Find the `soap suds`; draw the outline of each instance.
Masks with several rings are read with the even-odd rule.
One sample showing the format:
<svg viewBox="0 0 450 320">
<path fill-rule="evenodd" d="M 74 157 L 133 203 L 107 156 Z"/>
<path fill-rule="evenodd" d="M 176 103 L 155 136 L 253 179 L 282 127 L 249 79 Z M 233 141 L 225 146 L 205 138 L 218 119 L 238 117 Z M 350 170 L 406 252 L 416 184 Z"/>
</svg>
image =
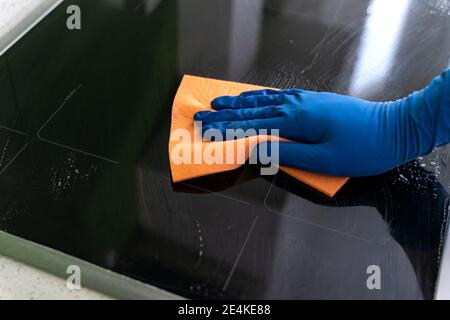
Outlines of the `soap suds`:
<svg viewBox="0 0 450 320">
<path fill-rule="evenodd" d="M 204 239 L 203 237 L 201 228 L 200 223 L 197 219 L 196 222 L 196 229 L 197 231 L 199 244 L 198 259 L 194 267 L 195 268 L 196 268 L 200 265 L 202 257 L 203 257 L 204 253 Z"/>
<path fill-rule="evenodd" d="M 49 191 L 53 196 L 55 200 L 61 200 L 80 183 L 87 182 L 92 174 L 94 174 L 97 170 L 97 165 L 91 164 L 84 170 L 80 168 L 77 164 L 77 155 L 73 152 L 69 152 L 66 157 L 62 164 L 58 166 L 53 166 L 50 170 L 50 184 Z"/>
<path fill-rule="evenodd" d="M 7 140 L 6 141 L 4 146 L 3 147 L 2 152 L 0 158 L 0 168 L 4 165 L 7 151 L 11 140 L 11 136 L 8 136 Z"/>
</svg>

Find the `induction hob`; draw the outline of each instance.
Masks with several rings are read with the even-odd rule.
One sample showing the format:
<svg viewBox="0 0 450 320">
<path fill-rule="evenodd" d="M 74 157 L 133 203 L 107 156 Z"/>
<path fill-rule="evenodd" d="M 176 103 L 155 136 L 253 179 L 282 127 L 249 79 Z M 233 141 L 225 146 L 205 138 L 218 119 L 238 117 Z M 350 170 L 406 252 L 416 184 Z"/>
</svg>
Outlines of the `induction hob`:
<svg viewBox="0 0 450 320">
<path fill-rule="evenodd" d="M 2 101 L 0 115 L 0 229 L 135 279 L 190 298 L 323 299 L 429 299 L 433 297 L 446 234 L 450 178 L 448 148 L 443 148 L 380 176 L 352 179 L 332 200 L 281 173 L 273 177 L 260 177 L 255 166 L 246 166 L 234 172 L 196 179 L 175 185 L 171 183 L 167 149 L 172 101 L 182 75 L 189 74 L 283 88 L 292 87 L 340 92 L 374 100 L 398 98 L 422 87 L 450 65 L 450 15 L 448 2 L 408 0 L 395 1 L 311 0 L 192 0 L 104 1 L 66 0 L 0 57 L 0 86 Z M 78 5 L 82 12 L 82 30 L 68 30 L 66 7 L 72 4 Z M 381 288 L 368 288 L 368 271 L 375 266 L 380 270 Z"/>
</svg>

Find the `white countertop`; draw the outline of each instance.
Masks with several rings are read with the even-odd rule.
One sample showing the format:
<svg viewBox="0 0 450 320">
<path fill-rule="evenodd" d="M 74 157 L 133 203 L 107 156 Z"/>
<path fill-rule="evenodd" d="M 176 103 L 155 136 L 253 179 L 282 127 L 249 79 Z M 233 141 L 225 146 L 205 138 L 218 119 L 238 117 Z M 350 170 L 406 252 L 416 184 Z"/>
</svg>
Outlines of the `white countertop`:
<svg viewBox="0 0 450 320">
<path fill-rule="evenodd" d="M 81 300 L 93 299 L 98 300 L 111 299 L 106 296 L 85 288 L 77 290 L 69 290 L 64 280 L 42 271 L 20 263 L 5 257 L 0 257 L 0 300 Z"/>
<path fill-rule="evenodd" d="M 441 261 L 440 269 L 437 286 L 435 296 L 436 300 L 450 300 L 450 237 L 447 233 L 447 237 L 442 256 Z"/>
<path fill-rule="evenodd" d="M 17 26 L 17 24 L 24 20 L 42 1 L 38 0 L 0 0 L 0 39 L 6 35 Z"/>
<path fill-rule="evenodd" d="M 36 23 L 38 22 L 40 17 L 47 11 L 52 10 L 53 7 L 63 0 L 0 0 L 0 55 L 7 49 L 8 45 L 14 43 L 16 38 L 18 38 Z"/>
</svg>

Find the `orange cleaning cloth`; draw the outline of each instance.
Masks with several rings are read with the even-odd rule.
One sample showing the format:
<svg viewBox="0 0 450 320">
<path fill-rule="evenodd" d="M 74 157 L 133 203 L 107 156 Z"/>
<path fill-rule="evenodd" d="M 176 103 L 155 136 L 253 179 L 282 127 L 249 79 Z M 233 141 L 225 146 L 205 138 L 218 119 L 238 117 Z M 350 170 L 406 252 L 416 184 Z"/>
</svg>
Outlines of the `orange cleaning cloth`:
<svg viewBox="0 0 450 320">
<path fill-rule="evenodd" d="M 242 165 L 240 159 L 248 160 L 250 151 L 259 143 L 273 139 L 284 141 L 288 140 L 272 136 L 254 136 L 238 140 L 212 142 L 202 141 L 200 129 L 194 126 L 194 116 L 197 111 L 212 110 L 209 103 L 215 98 L 221 96 L 235 96 L 245 91 L 264 89 L 263 87 L 253 85 L 217 80 L 185 75 L 178 90 L 173 104 L 169 146 L 169 154 L 171 173 L 174 183 L 186 180 L 237 169 Z M 331 197 L 349 180 L 345 177 L 333 177 L 281 166 L 280 169 L 289 175 Z M 223 155 L 224 160 L 229 150 L 234 150 L 231 153 L 232 161 L 204 161 L 202 155 L 207 154 L 213 157 Z"/>
</svg>

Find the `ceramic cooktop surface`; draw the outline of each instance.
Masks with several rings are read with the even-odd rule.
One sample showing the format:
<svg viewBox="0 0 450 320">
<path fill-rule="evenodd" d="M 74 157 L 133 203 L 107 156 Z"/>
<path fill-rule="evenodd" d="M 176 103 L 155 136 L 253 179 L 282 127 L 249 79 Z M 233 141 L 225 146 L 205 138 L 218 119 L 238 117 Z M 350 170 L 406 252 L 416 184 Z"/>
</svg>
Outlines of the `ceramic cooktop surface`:
<svg viewBox="0 0 450 320">
<path fill-rule="evenodd" d="M 260 177 L 258 167 L 246 166 L 234 172 L 207 177 L 173 185 L 170 176 L 167 147 L 172 101 L 182 75 L 189 74 L 282 88 L 296 87 L 311 90 L 338 92 L 375 100 L 396 99 L 422 87 L 450 65 L 450 4 L 445 1 L 402 0 L 391 1 L 375 0 L 147 0 L 69 0 L 60 5 L 0 58 L 0 229 L 83 259 L 117 272 L 190 298 L 296 298 L 429 299 L 433 296 L 446 229 L 449 184 L 448 149 L 444 148 L 377 177 L 353 179 L 331 200 L 282 173 L 272 177 Z M 66 9 L 70 4 L 79 5 L 82 15 L 81 30 L 68 30 Z M 367 281 L 374 266 L 380 271 L 381 289 L 369 289 Z"/>
</svg>

